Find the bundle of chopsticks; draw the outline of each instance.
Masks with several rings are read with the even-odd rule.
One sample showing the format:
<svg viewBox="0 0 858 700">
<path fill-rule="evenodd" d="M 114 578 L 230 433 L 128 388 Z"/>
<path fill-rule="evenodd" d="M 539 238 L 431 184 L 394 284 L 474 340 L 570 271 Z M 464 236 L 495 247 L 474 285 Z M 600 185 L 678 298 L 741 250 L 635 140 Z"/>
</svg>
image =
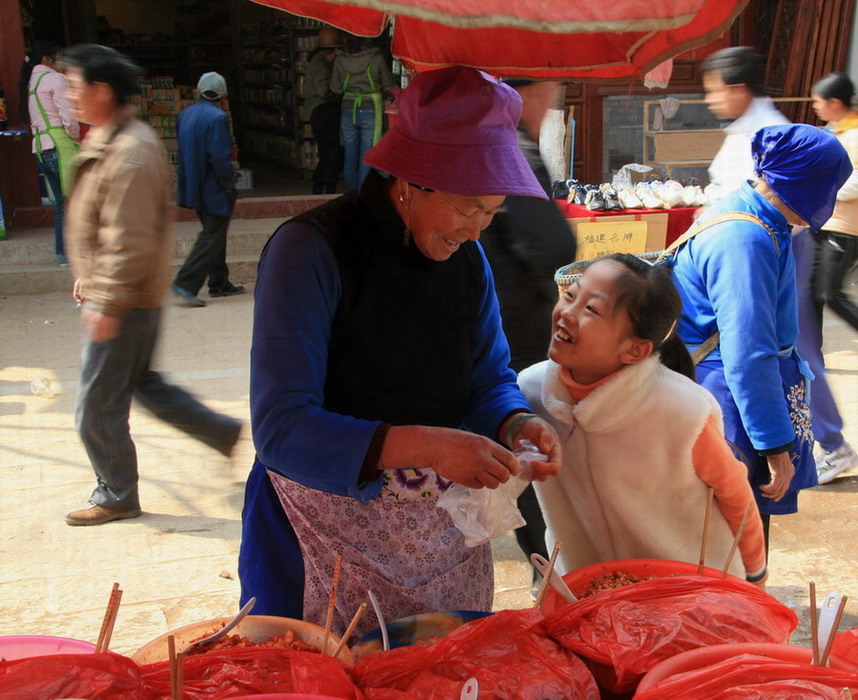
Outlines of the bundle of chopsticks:
<svg viewBox="0 0 858 700">
<path fill-rule="evenodd" d="M 108 651 L 110 642 L 114 628 L 123 591 L 119 587 L 119 583 L 115 582 L 112 588 L 96 645 L 95 653 L 100 653 Z"/>
</svg>

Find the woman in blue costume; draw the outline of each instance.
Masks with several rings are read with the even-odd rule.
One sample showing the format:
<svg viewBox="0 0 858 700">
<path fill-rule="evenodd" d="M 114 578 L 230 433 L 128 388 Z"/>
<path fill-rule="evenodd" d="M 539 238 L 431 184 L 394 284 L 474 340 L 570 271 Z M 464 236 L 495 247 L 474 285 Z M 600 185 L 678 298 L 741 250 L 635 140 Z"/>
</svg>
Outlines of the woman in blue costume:
<svg viewBox="0 0 858 700">
<path fill-rule="evenodd" d="M 791 225 L 807 225 L 817 229 L 831 216 L 837 191 L 853 170 L 845 150 L 834 137 L 806 124 L 768 126 L 756 132 L 752 144 L 758 181 L 750 181 L 709 208 L 698 223 L 736 211 L 755 219 L 722 221 L 699 233 L 677 250 L 672 274 L 684 304 L 678 332 L 692 353 L 718 332 L 718 343 L 697 366 L 697 380 L 712 391 L 723 409 L 726 437 L 746 464 L 767 535 L 771 515 L 798 512 L 798 490 L 817 485 L 812 450 L 812 434 L 806 404 L 807 368 L 793 350 L 798 334 L 794 259 L 791 253 Z"/>
<path fill-rule="evenodd" d="M 468 547 L 445 511 L 436 507 L 438 496 L 453 482 L 474 488 L 495 488 L 519 470 L 510 445 L 529 438 L 549 456 L 539 476 L 544 478 L 560 469 L 559 445 L 555 430 L 532 414 L 514 379 L 489 265 L 477 240 L 508 194 L 547 198 L 515 142 L 522 101 L 514 90 L 472 69 L 450 68 L 418 75 L 402 94 L 397 122 L 365 158 L 373 168 L 362 187 L 283 224 L 270 239 L 259 262 L 251 359 L 251 416 L 257 457 L 246 487 L 239 569 L 243 601 L 256 596 L 255 613 L 286 616 L 323 624 L 336 557 L 343 557 L 333 629 L 341 633 L 370 588 L 377 596 L 388 620 L 437 609 L 491 610 L 493 588 L 490 546 Z M 376 626 L 366 615 L 358 632 Z"/>
</svg>

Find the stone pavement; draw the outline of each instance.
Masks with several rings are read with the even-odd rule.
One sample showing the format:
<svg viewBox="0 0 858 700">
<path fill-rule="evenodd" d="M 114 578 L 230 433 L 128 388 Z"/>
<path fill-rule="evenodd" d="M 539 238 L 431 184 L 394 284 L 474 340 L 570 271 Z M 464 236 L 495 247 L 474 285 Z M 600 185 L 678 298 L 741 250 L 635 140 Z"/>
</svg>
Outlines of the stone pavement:
<svg viewBox="0 0 858 700">
<path fill-rule="evenodd" d="M 243 486 L 254 453 L 248 429 L 244 433 L 230 462 L 135 407 L 131 417 L 132 433 L 138 446 L 143 517 L 97 527 L 72 529 L 63 522 L 63 512 L 85 502 L 93 486 L 93 475 L 74 430 L 73 407 L 78 361 L 77 310 L 66 293 L 0 297 L 3 334 L 0 343 L 0 485 L 0 634 L 52 634 L 96 641 L 112 583 L 118 580 L 124 592 L 111 648 L 129 654 L 150 639 L 180 625 L 234 613 L 239 591 L 236 568 Z M 815 580 L 820 601 L 826 593 L 836 591 L 851 596 L 842 628 L 858 626 L 858 496 L 858 473 L 805 493 L 799 515 L 774 519 L 769 591 L 804 616 L 795 642 L 807 645 L 807 583 Z M 248 421 L 248 363 L 253 295 L 249 294 L 211 301 L 204 310 L 167 306 L 155 368 L 167 372 L 173 380 L 194 391 L 213 408 Z M 831 380 L 847 421 L 847 439 L 858 444 L 858 337 L 840 321 L 829 318 L 825 328 Z M 496 540 L 496 609 L 528 607 L 530 572 L 511 535 Z M 47 377 L 57 392 L 53 399 L 32 394 L 30 382 Z M 252 282 L 247 277 L 235 276 L 235 283 Z"/>
</svg>

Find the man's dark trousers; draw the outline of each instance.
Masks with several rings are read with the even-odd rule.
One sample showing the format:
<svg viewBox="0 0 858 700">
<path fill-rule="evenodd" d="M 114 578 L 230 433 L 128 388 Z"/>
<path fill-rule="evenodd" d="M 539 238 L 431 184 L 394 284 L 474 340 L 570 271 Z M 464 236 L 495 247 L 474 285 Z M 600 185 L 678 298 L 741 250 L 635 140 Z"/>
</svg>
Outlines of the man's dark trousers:
<svg viewBox="0 0 858 700">
<path fill-rule="evenodd" d="M 218 292 L 229 286 L 229 271 L 226 260 L 227 233 L 231 216 L 218 216 L 197 208 L 196 213 L 202 224 L 202 228 L 193 247 L 175 280 L 174 284 L 194 295 L 198 294 L 208 276 L 208 292 Z"/>
</svg>

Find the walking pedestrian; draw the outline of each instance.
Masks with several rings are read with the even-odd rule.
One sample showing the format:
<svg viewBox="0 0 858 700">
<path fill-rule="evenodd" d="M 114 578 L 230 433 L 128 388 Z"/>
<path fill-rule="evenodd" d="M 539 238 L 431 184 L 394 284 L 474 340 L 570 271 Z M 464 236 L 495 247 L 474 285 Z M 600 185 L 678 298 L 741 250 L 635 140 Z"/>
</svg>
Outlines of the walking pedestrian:
<svg viewBox="0 0 858 700">
<path fill-rule="evenodd" d="M 195 210 L 202 226 L 194 245 L 173 283 L 172 290 L 177 297 L 192 307 L 204 307 L 207 303 L 197 296 L 207 278 L 209 297 L 221 297 L 244 293 L 244 287 L 230 283 L 226 257 L 227 233 L 236 198 L 235 171 L 230 158 L 232 147 L 228 116 L 221 106 L 227 95 L 226 80 L 219 73 L 209 72 L 201 75 L 197 86 L 201 99 L 183 111 L 177 119 L 177 127 L 179 154 L 178 173 L 178 205 Z"/>
<path fill-rule="evenodd" d="M 754 134 L 762 127 L 789 123 L 788 119 L 776 109 L 771 99 L 763 94 L 763 84 L 765 73 L 765 58 L 751 47 L 740 46 L 725 48 L 706 58 L 702 65 L 705 100 L 710 111 L 718 118 L 726 122 L 724 129 L 726 137 L 709 168 L 711 185 L 707 190 L 710 200 L 718 199 L 740 188 L 748 180 L 756 179 L 751 144 Z"/>
<path fill-rule="evenodd" d="M 138 67 L 114 49 L 90 43 L 70 48 L 60 56 L 67 68 L 70 98 L 80 120 L 94 125 L 76 161 L 77 168 L 69 200 L 67 235 L 71 264 L 76 277 L 73 296 L 81 306 L 82 343 L 80 381 L 76 406 L 77 428 L 96 475 L 97 484 L 87 506 L 65 514 L 68 525 L 94 525 L 140 516 L 136 450 L 128 429 L 132 396 L 158 417 L 227 456 L 236 444 L 243 424 L 234 418 L 213 412 L 180 387 L 168 384 L 150 366 L 157 339 L 162 305 L 169 282 L 172 249 L 170 177 L 160 139 L 150 127 L 135 119 L 131 99 L 137 92 Z"/>
<path fill-rule="evenodd" d="M 842 435 L 843 421 L 825 377 L 822 349 L 822 328 L 824 304 L 858 331 L 858 308 L 845 288 L 846 277 L 858 258 L 858 169 L 854 171 L 838 192 L 832 216 L 819 231 L 807 236 L 810 252 L 808 294 L 809 311 L 800 316 L 800 336 L 799 349 L 809 362 L 815 377 L 811 396 L 814 436 L 824 452 L 816 462 L 819 484 L 828 483 L 839 475 L 858 466 L 858 454 Z M 834 134 L 847 151 L 854 169 L 858 164 L 858 112 L 851 107 L 855 91 L 853 81 L 844 73 L 830 73 L 812 86 L 813 107 L 818 117 L 826 123 L 826 130 Z"/>
</svg>

